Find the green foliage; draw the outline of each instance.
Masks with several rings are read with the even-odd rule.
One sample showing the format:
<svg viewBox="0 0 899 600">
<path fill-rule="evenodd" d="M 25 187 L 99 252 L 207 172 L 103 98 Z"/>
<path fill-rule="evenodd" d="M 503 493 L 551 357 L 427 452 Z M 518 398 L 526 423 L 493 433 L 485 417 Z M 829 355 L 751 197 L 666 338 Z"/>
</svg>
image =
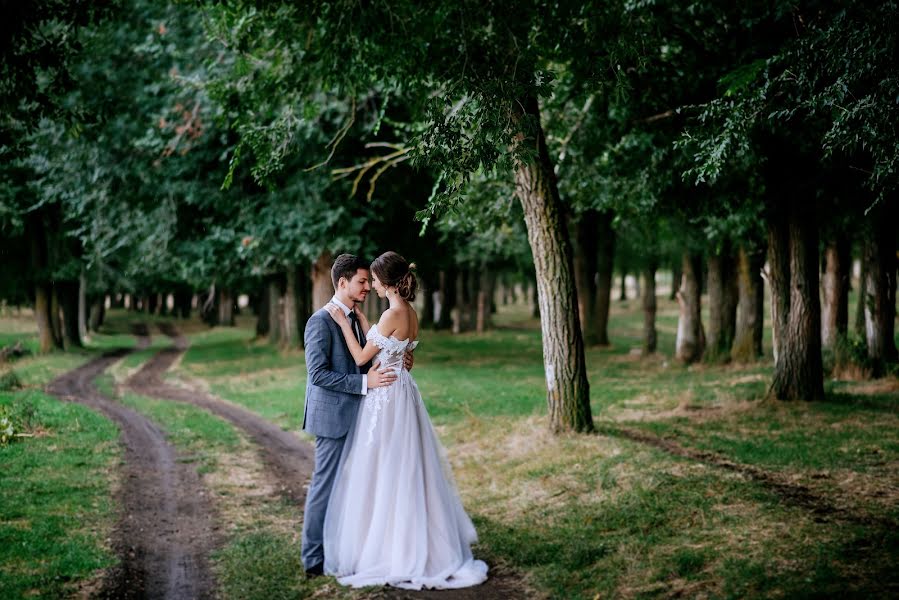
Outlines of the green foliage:
<svg viewBox="0 0 899 600">
<path fill-rule="evenodd" d="M 722 94 L 698 107 L 698 124 L 686 133 L 681 145 L 692 150 L 696 164 L 686 171 L 696 181 L 714 181 L 735 162 L 754 159 L 753 143 L 760 131 L 801 129 L 808 144 L 826 155 L 848 156 L 866 175 L 866 185 L 880 196 L 896 189 L 899 158 L 895 141 L 897 137 L 899 82 L 896 78 L 896 32 L 890 23 L 897 9 L 895 2 L 871 3 L 850 0 L 837 3 L 812 3 L 807 7 L 792 7 L 775 3 L 766 10 L 755 13 L 752 25 L 768 27 L 769 34 L 759 38 L 753 55 L 735 66 L 718 81 Z"/>
</svg>

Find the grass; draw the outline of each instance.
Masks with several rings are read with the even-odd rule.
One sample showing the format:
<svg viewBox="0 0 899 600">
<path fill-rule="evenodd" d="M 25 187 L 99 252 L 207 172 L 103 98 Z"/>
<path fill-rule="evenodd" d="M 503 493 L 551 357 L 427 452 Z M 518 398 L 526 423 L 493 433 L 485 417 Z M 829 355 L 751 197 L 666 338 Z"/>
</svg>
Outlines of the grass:
<svg viewBox="0 0 899 600">
<path fill-rule="evenodd" d="M 115 469 L 121 458 L 117 428 L 108 420 L 91 410 L 76 404 L 62 402 L 44 393 L 40 387 L 54 376 L 83 362 L 89 355 L 54 354 L 49 356 L 25 358 L 14 364 L 25 388 L 0 392 L 0 410 L 10 413 L 16 428 L 32 436 L 21 438 L 0 449 L 0 598 L 35 596 L 53 598 L 69 595 L 94 577 L 97 571 L 115 562 L 106 542 L 116 515 L 110 492 L 116 481 Z"/>
</svg>

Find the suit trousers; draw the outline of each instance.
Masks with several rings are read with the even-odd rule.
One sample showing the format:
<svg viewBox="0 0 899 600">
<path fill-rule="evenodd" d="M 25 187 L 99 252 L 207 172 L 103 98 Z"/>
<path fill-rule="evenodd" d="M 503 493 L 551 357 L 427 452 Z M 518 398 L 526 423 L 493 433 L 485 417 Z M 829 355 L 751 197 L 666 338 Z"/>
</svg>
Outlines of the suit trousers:
<svg viewBox="0 0 899 600">
<path fill-rule="evenodd" d="M 302 538 L 302 562 L 306 570 L 316 565 L 324 562 L 323 528 L 326 511 L 337 472 L 339 461 L 347 436 L 332 438 L 317 436 L 315 440 L 314 467 L 305 505 Z"/>
</svg>

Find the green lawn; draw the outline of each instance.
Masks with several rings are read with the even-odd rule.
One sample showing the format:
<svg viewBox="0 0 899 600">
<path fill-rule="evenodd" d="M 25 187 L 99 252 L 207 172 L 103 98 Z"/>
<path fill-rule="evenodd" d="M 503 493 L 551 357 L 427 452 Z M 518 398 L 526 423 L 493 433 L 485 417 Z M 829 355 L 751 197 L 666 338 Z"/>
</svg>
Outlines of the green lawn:
<svg viewBox="0 0 899 600">
<path fill-rule="evenodd" d="M 91 410 L 76 404 L 61 402 L 40 389 L 54 376 L 83 363 L 91 354 L 81 353 L 26 358 L 12 364 L 23 387 L 0 391 L 0 413 L 11 417 L 15 429 L 31 437 L 17 438 L 6 446 L 0 447 L 0 598 L 35 596 L 54 598 L 73 593 L 93 577 L 98 570 L 113 563 L 107 540 L 114 522 L 116 509 L 110 494 L 116 480 L 116 468 L 121 459 L 117 428 L 108 420 Z"/>
</svg>

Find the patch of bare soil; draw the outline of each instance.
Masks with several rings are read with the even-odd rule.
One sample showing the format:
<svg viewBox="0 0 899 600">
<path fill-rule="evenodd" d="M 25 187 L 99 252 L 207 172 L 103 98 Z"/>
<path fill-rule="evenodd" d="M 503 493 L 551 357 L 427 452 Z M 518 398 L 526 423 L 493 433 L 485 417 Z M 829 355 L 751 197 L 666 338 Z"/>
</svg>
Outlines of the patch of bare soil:
<svg viewBox="0 0 899 600">
<path fill-rule="evenodd" d="M 244 431 L 259 448 L 264 462 L 271 471 L 280 493 L 301 508 L 305 502 L 305 493 L 314 463 L 314 450 L 312 445 L 251 412 L 200 389 L 187 389 L 164 382 L 163 375 L 181 357 L 189 342 L 170 324 L 159 324 L 161 331 L 173 339 L 174 347 L 160 351 L 125 383 L 130 389 L 143 395 L 193 404 L 225 418 Z M 540 598 L 537 594 L 526 587 L 521 576 L 502 566 L 491 565 L 490 578 L 480 586 L 458 590 L 434 590 L 411 591 L 386 587 L 366 597 L 399 599 L 486 600 L 513 598 Z"/>
<path fill-rule="evenodd" d="M 99 411 L 114 421 L 120 429 L 125 458 L 122 484 L 118 495 L 122 513 L 113 537 L 113 549 L 122 561 L 105 575 L 97 596 L 103 598 L 164 598 L 169 599 L 210 598 L 214 596 L 215 583 L 207 559 L 210 551 L 217 545 L 218 537 L 212 503 L 193 465 L 180 459 L 159 428 L 143 415 L 106 397 L 96 389 L 92 380 L 129 351 L 117 350 L 103 355 L 78 368 L 59 377 L 48 385 L 48 392 L 65 401 L 77 402 Z M 145 347 L 148 342 L 144 337 L 140 343 Z"/>
</svg>

